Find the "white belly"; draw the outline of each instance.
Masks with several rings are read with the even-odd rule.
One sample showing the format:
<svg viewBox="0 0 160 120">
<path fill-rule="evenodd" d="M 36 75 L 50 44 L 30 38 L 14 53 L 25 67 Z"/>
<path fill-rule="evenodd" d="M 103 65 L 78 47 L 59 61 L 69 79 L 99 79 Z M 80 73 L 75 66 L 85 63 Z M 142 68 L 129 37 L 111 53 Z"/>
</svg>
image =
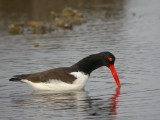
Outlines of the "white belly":
<svg viewBox="0 0 160 120">
<path fill-rule="evenodd" d="M 71 72 L 73 73 L 69 73 L 77 78 L 72 84 L 63 82 L 59 80 L 49 80 L 49 82 L 46 82 L 34 83 L 26 79 L 20 80 L 22 81 L 29 84 L 29 86 L 30 84 L 32 88 L 37 91 L 38 90 L 51 90 L 58 91 L 73 90 L 79 90 L 83 89 L 86 83 L 88 78 L 89 78 L 89 76 L 84 74 L 85 73 L 79 72 Z"/>
</svg>

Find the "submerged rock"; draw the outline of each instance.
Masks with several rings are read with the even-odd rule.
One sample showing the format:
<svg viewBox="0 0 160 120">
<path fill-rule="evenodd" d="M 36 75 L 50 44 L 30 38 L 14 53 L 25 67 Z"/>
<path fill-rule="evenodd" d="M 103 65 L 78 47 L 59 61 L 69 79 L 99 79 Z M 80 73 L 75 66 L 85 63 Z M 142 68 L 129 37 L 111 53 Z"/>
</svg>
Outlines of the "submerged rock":
<svg viewBox="0 0 160 120">
<path fill-rule="evenodd" d="M 62 19 L 58 18 L 56 18 L 53 24 L 57 27 L 63 27 L 64 26 L 64 22 L 66 22 Z"/>
<path fill-rule="evenodd" d="M 34 21 L 32 21 L 28 23 L 28 26 L 31 30 L 33 34 L 42 34 L 46 33 L 46 28 L 47 30 L 46 26 L 45 26 L 42 24 L 38 23 Z"/>
<path fill-rule="evenodd" d="M 64 23 L 63 29 L 64 28 L 65 29 L 72 30 L 73 28 L 72 24 L 70 23 Z"/>
<path fill-rule="evenodd" d="M 67 28 L 72 29 L 74 25 L 80 25 L 87 22 L 87 20 L 82 13 L 75 9 L 69 8 L 65 8 L 60 14 L 56 13 L 53 11 L 51 13 L 52 18 L 51 16 L 52 19 L 53 17 L 52 21 L 53 19 L 53 23 L 56 27 L 60 27 L 65 29 Z"/>
<path fill-rule="evenodd" d="M 83 13 L 79 12 L 78 10 L 74 9 L 68 7 L 68 8 L 63 9 L 62 12 L 58 13 L 54 12 L 56 11 L 51 11 L 50 14 L 50 23 L 48 23 L 48 25 L 43 24 L 36 21 L 31 21 L 25 24 L 21 24 L 17 22 L 13 22 L 8 28 L 9 34 L 12 35 L 20 35 L 25 33 L 34 34 L 45 34 L 47 32 L 51 32 L 60 28 L 61 29 L 65 29 L 72 30 L 75 25 L 80 25 L 87 22 L 87 21 L 86 17 L 85 19 Z"/>
<path fill-rule="evenodd" d="M 72 8 L 66 8 L 62 11 L 61 16 L 62 17 L 70 17 L 74 15 Z"/>
<path fill-rule="evenodd" d="M 19 24 L 21 23 L 15 22 L 14 22 L 8 27 L 8 31 L 10 35 L 22 35 L 23 33 L 23 27 Z"/>
<path fill-rule="evenodd" d="M 39 43 L 34 43 L 34 47 L 39 47 Z"/>
</svg>

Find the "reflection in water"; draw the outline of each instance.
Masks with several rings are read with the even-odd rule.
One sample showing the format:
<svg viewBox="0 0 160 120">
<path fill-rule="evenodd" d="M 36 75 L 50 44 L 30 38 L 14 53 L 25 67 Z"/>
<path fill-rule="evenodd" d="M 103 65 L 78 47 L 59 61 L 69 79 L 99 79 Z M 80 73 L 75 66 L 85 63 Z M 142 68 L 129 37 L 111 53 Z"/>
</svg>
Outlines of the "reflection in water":
<svg viewBox="0 0 160 120">
<path fill-rule="evenodd" d="M 118 98 L 120 95 L 120 88 L 118 88 L 114 91 L 116 91 L 116 94 L 111 98 L 112 104 L 113 105 L 112 108 L 113 112 L 112 110 L 112 115 L 117 115 L 117 110 L 116 112 L 117 106 L 118 101 L 119 102 Z"/>
<path fill-rule="evenodd" d="M 107 100 L 101 99 L 91 99 L 91 98 L 89 99 L 90 103 L 91 103 L 89 107 L 88 106 L 89 110 L 86 112 L 88 112 L 90 116 L 98 116 L 102 118 L 110 118 L 110 120 L 113 116 L 117 115 L 117 107 L 118 109 L 117 105 L 119 101 L 118 98 L 120 95 L 120 88 L 118 88 L 114 91 L 116 91 L 116 93 L 112 95 L 112 97 L 111 98 Z"/>
<path fill-rule="evenodd" d="M 63 92 L 59 92 L 43 91 L 35 92 L 29 96 L 17 97 L 11 97 L 13 98 L 12 101 L 18 109 L 19 110 L 24 109 L 22 110 L 27 111 L 26 113 L 31 110 L 26 110 L 28 109 L 32 109 L 32 107 L 37 108 L 38 108 L 41 113 L 42 111 L 42 115 L 49 112 L 46 111 L 50 110 L 51 111 L 52 109 L 52 116 L 53 116 L 58 113 L 59 113 L 59 116 L 63 117 L 62 113 L 64 113 L 69 110 L 74 112 L 73 115 L 75 119 L 78 117 L 86 116 L 88 120 L 88 118 L 97 119 L 97 117 L 104 118 L 112 118 L 112 115 L 116 115 L 117 113 L 117 108 L 118 98 L 120 94 L 120 90 L 118 87 L 115 91 L 117 92 L 110 98 L 106 101 L 106 100 L 100 98 L 98 99 L 92 99 L 92 97 L 89 97 L 87 92 L 85 91 L 75 91 Z M 70 115 L 72 113 L 71 111 Z"/>
</svg>

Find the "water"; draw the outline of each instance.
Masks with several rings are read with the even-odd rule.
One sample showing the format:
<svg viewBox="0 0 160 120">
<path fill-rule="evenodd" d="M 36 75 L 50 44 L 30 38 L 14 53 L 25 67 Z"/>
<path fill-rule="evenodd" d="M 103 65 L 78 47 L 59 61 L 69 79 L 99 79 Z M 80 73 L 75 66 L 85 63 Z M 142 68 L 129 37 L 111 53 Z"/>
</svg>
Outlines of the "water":
<svg viewBox="0 0 160 120">
<path fill-rule="evenodd" d="M 9 36 L 6 29 L 11 21 L 9 18 L 15 19 L 16 15 L 24 13 L 27 14 L 18 19 L 26 19 L 39 18 L 38 10 L 31 18 L 29 15 L 29 9 L 16 13 L 16 10 L 14 9 L 15 14 L 11 13 L 6 13 L 12 11 L 8 8 L 3 8 L 0 15 L 2 16 L 6 14 L 2 20 L 0 20 L 1 29 L 0 38 L 0 115 L 0 119 L 5 120 L 13 120 L 30 119 L 35 120 L 39 119 L 54 120 L 71 120 L 80 119 L 123 120 L 133 119 L 140 120 L 158 120 L 160 117 L 160 90 L 159 86 L 160 68 L 160 49 L 159 44 L 160 32 L 160 10 L 159 6 L 160 2 L 155 0 L 151 1 L 142 0 L 123 1 L 116 2 L 100 1 L 91 3 L 84 1 L 78 7 L 76 3 L 66 3 L 64 0 L 64 5 L 69 6 L 76 7 L 84 12 L 85 16 L 89 19 L 87 23 L 80 26 L 74 27 L 74 31 L 59 31 L 50 33 L 43 35 L 33 35 L 29 34 L 25 35 Z M 66 66 L 70 66 L 85 56 L 102 51 L 110 51 L 116 55 L 116 60 L 115 66 L 122 85 L 121 89 L 118 89 L 108 68 L 103 67 L 94 71 L 88 81 L 84 91 L 71 91 L 58 93 L 50 92 L 35 92 L 27 85 L 23 83 L 13 82 L 8 81 L 13 75 L 18 74 L 37 72 L 57 67 Z M 104 15 L 107 10 L 111 15 L 108 19 L 104 19 Z M 35 48 L 34 45 L 35 41 L 39 43 L 39 47 Z M 18 10 L 23 8 L 17 7 Z"/>
</svg>

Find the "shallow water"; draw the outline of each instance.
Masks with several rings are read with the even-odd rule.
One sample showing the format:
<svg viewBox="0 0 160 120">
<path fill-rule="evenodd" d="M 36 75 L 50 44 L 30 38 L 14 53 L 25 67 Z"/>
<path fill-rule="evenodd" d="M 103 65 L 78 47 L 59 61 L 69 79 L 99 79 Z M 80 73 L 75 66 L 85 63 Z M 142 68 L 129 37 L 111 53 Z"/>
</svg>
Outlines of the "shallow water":
<svg viewBox="0 0 160 120">
<path fill-rule="evenodd" d="M 114 2 L 102 1 L 84 4 L 86 1 L 84 0 L 80 6 L 76 6 L 76 3 L 66 3 L 63 5 L 74 7 L 74 6 L 83 11 L 85 16 L 89 19 L 87 23 L 81 26 L 77 26 L 71 31 L 57 31 L 42 35 L 30 35 L 32 34 L 23 35 L 9 36 L 6 28 L 11 22 L 10 15 L 13 20 L 16 15 L 24 13 L 27 14 L 18 19 L 26 19 L 39 18 L 38 11 L 31 17 L 28 9 L 16 14 L 17 10 L 13 10 L 15 14 L 11 13 L 8 8 L 3 8 L 0 15 L 8 14 L 0 21 L 1 28 L 0 39 L 0 112 L 0 119 L 5 120 L 15 120 L 30 119 L 35 120 L 40 119 L 51 120 L 73 120 L 78 119 L 125 120 L 131 119 L 142 120 L 158 120 L 160 117 L 160 90 L 159 86 L 160 68 L 160 46 L 159 35 L 160 27 L 160 9 L 158 0 L 148 1 L 150 0 L 138 0 Z M 57 67 L 66 66 L 70 66 L 85 56 L 102 51 L 111 51 L 117 57 L 115 65 L 121 82 L 122 88 L 118 89 L 108 68 L 103 67 L 94 71 L 88 81 L 84 91 L 71 91 L 58 93 L 52 92 L 35 92 L 27 85 L 23 83 L 13 82 L 8 81 L 13 75 L 18 74 L 30 73 L 37 72 Z M 110 17 L 104 20 L 104 14 L 109 11 Z M 35 48 L 34 45 L 35 41 L 39 43 L 39 47 Z M 17 7 L 18 10 L 23 8 Z M 47 10 L 51 8 L 50 6 Z"/>
</svg>

